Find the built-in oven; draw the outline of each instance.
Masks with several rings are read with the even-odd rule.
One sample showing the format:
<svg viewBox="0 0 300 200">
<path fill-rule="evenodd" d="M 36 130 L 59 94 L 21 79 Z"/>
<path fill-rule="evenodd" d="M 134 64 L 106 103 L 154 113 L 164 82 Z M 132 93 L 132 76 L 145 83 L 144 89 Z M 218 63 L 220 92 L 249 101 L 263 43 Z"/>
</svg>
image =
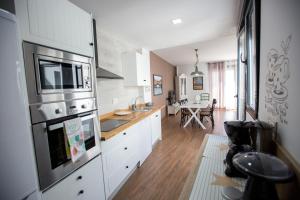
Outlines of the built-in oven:
<svg viewBox="0 0 300 200">
<path fill-rule="evenodd" d="M 32 125 L 33 131 L 33 135 L 37 165 L 40 188 L 42 191 L 46 189 L 92 159 L 100 153 L 99 139 L 98 134 L 100 133 L 96 109 L 85 112 L 78 112 L 77 114 L 67 115 L 63 117 L 50 119 Z M 66 140 L 66 136 L 64 130 L 64 121 L 75 118 L 80 118 L 82 123 L 82 127 L 84 134 L 84 140 L 86 151 L 86 153 L 75 162 L 71 162 L 71 158 L 66 149 L 68 148 Z M 47 118 L 51 118 L 49 114 L 52 110 L 55 114 L 55 108 L 60 106 L 57 104 L 50 104 L 40 108 L 40 112 L 44 112 L 44 115 L 49 115 Z M 75 106 L 77 102 L 73 102 Z"/>
<path fill-rule="evenodd" d="M 95 86 L 95 75 L 92 58 L 27 42 L 23 42 L 23 49 L 28 99 L 31 118 L 36 159 L 40 188 L 42 192 L 48 188 L 100 154 L 99 135 L 100 131 L 97 113 Z M 64 130 L 64 121 L 80 117 L 82 123 L 82 127 L 84 132 L 84 140 L 86 151 L 76 162 L 72 162 L 68 152 L 69 148 Z"/>
<path fill-rule="evenodd" d="M 94 71 L 92 63 L 92 58 L 71 53 L 35 44 L 24 42 L 23 47 L 25 66 L 25 70 L 28 94 L 30 104 L 53 102 L 54 101 L 63 101 L 75 99 L 94 97 Z"/>
</svg>

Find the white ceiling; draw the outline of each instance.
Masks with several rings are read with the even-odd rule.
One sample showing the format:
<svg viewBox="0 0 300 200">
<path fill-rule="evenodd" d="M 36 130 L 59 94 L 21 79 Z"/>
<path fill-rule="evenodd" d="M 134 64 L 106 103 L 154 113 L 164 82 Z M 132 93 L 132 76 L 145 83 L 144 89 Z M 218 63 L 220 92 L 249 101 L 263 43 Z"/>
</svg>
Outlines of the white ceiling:
<svg viewBox="0 0 300 200">
<path fill-rule="evenodd" d="M 154 51 L 172 64 L 182 63 L 188 60 L 191 62 L 186 54 L 178 51 L 193 45 L 189 45 L 182 47 L 176 47 L 192 43 L 199 44 L 203 42 L 226 36 L 231 35 L 235 32 L 236 21 L 240 4 L 240 0 L 152 0 L 69 0 L 72 2 L 87 11 L 92 12 L 97 22 L 98 28 L 108 31 L 119 37 L 140 47 L 144 47 Z M 183 22 L 177 25 L 172 25 L 171 19 L 181 18 Z M 175 58 L 180 55 L 186 58 L 181 60 Z M 169 55 L 177 52 L 176 56 Z"/>
<path fill-rule="evenodd" d="M 156 50 L 153 52 L 158 55 L 172 64 L 178 66 L 188 65 L 192 65 L 196 63 L 196 58 L 194 49 L 198 47 L 199 61 L 202 62 L 221 61 L 228 60 L 232 60 L 237 58 L 237 40 L 235 35 L 230 35 L 232 36 L 228 36 L 217 38 L 212 40 L 194 43 L 191 44 L 174 47 Z"/>
</svg>

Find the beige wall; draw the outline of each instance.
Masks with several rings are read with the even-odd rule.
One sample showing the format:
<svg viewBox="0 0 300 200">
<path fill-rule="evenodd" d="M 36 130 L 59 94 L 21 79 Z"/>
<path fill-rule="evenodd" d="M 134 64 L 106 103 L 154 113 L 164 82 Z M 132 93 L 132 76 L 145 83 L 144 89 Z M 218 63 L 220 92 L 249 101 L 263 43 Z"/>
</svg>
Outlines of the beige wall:
<svg viewBox="0 0 300 200">
<path fill-rule="evenodd" d="M 176 67 L 167 62 L 157 55 L 152 52 L 150 52 L 150 58 L 151 78 L 151 86 L 153 83 L 153 74 L 157 75 L 161 75 L 163 79 L 163 94 L 158 96 L 154 96 L 152 91 L 152 100 L 155 106 L 156 105 L 166 105 L 166 106 L 162 111 L 162 118 L 166 117 L 167 102 L 166 98 L 168 97 L 168 91 L 171 90 L 175 90 L 174 78 L 176 74 Z"/>
</svg>

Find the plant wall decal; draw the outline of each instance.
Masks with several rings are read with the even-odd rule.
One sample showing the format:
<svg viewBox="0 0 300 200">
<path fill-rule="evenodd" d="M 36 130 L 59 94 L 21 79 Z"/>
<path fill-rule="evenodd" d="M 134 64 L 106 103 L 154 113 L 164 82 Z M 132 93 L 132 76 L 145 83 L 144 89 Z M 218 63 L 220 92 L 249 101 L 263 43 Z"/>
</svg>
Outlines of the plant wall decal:
<svg viewBox="0 0 300 200">
<path fill-rule="evenodd" d="M 288 123 L 287 119 L 288 103 L 287 99 L 288 97 L 288 93 L 287 82 L 290 76 L 289 66 L 289 62 L 288 53 L 292 37 L 290 34 L 287 39 L 281 43 L 281 51 L 273 48 L 269 50 L 268 57 L 268 70 L 265 83 L 266 88 L 265 103 L 265 107 L 269 115 L 269 120 L 273 122 L 278 122 L 286 124 Z"/>
</svg>

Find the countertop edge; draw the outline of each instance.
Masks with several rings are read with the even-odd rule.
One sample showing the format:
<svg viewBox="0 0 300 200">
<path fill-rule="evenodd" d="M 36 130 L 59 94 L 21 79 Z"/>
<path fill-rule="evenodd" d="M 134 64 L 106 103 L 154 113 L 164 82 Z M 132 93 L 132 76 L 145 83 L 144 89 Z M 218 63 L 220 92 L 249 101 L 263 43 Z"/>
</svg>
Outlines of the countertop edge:
<svg viewBox="0 0 300 200">
<path fill-rule="evenodd" d="M 152 111 L 144 112 L 141 114 L 143 115 L 137 118 L 138 119 L 133 119 L 126 124 L 123 125 L 111 131 L 113 133 L 108 132 L 102 133 L 100 133 L 101 137 L 100 138 L 101 141 L 106 141 L 115 136 L 119 134 L 123 131 L 129 128 L 147 117 L 148 117 L 159 110 L 163 109 L 165 106 L 164 104 L 163 106 L 159 106 L 155 107 L 154 108 L 150 110 Z M 99 122 L 100 120 L 111 119 L 112 117 L 116 117 L 114 115 L 114 112 L 112 112 L 98 116 Z M 103 136 L 104 133 L 107 136 Z"/>
</svg>

